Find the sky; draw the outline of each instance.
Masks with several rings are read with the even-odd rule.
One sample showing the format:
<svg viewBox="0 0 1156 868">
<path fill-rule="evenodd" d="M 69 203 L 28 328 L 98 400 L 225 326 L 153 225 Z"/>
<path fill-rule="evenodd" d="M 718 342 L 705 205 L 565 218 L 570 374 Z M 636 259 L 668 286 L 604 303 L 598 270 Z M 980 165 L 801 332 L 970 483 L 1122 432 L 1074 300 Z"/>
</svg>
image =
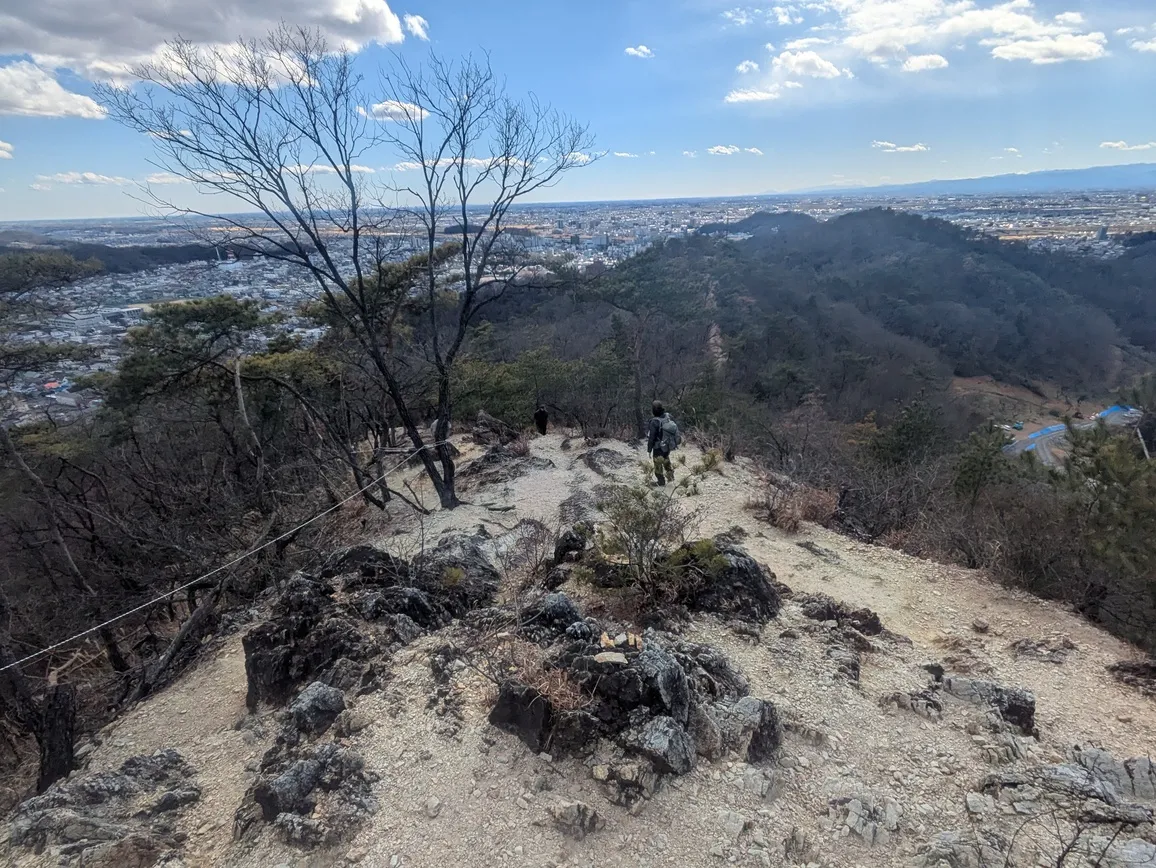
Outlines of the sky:
<svg viewBox="0 0 1156 868">
<path fill-rule="evenodd" d="M 137 88 L 128 70 L 178 35 L 204 45 L 262 36 L 281 21 L 318 28 L 332 41 L 356 52 L 356 63 L 372 86 L 396 56 L 419 65 L 433 52 L 448 59 L 485 51 L 513 95 L 533 94 L 590 126 L 600 158 L 575 170 L 539 199 L 566 201 L 737 195 L 1156 161 L 1156 0 L 795 0 L 761 4 L 730 0 L 506 0 L 485 4 L 460 0 L 197 0 L 196 4 L 133 0 L 0 0 L 0 221 L 145 215 L 140 185 L 157 172 L 151 139 L 116 125 L 92 97 L 97 82 Z M 397 154 L 373 153 L 366 167 L 385 182 L 397 164 Z M 173 197 L 193 204 L 198 194 L 189 186 Z"/>
</svg>

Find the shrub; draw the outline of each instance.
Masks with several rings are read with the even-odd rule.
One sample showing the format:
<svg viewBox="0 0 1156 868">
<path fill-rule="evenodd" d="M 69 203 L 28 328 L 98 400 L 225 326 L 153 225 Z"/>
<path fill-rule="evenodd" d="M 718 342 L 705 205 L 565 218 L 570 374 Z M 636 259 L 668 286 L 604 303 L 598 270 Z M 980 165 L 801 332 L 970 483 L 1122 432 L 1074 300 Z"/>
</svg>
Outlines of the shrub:
<svg viewBox="0 0 1156 868">
<path fill-rule="evenodd" d="M 800 509 L 793 492 L 784 487 L 769 485 L 762 495 L 748 504 L 758 518 L 789 534 L 797 533 L 801 528 L 802 517 Z"/>
<path fill-rule="evenodd" d="M 808 486 L 801 486 L 793 492 L 799 514 L 803 520 L 825 526 L 833 519 L 838 506 L 838 497 L 833 492 Z"/>
<path fill-rule="evenodd" d="M 719 550 L 712 539 L 704 539 L 682 545 L 663 560 L 660 566 L 663 587 L 671 594 L 674 599 L 693 592 L 721 574 L 730 566 L 730 562 Z"/>
<path fill-rule="evenodd" d="M 600 507 L 608 519 L 600 530 L 599 549 L 604 557 L 620 560 L 625 566 L 633 582 L 653 599 L 674 599 L 678 577 L 662 569 L 659 561 L 667 552 L 679 547 L 692 535 L 700 520 L 698 510 L 684 510 L 676 497 L 677 488 L 651 488 L 644 485 L 616 486 L 609 491 Z"/>
<path fill-rule="evenodd" d="M 692 472 L 698 475 L 704 475 L 709 472 L 713 471 L 723 476 L 721 467 L 723 460 L 723 455 L 718 449 L 710 449 L 704 453 L 700 461 L 692 468 Z"/>
</svg>

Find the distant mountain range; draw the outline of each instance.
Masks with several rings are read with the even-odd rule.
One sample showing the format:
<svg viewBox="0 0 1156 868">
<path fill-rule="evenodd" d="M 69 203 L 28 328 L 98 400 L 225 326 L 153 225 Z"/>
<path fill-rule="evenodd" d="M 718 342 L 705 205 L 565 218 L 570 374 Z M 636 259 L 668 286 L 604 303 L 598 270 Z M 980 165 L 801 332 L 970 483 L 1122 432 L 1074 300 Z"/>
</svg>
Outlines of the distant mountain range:
<svg viewBox="0 0 1156 868">
<path fill-rule="evenodd" d="M 904 184 L 863 187 L 835 187 L 814 188 L 783 195 L 797 195 L 801 193 L 842 193 L 860 195 L 911 195 L 916 196 L 1030 194 L 1065 192 L 1156 190 L 1156 163 L 1135 164 L 1008 174 L 968 179 L 934 180 Z"/>
</svg>

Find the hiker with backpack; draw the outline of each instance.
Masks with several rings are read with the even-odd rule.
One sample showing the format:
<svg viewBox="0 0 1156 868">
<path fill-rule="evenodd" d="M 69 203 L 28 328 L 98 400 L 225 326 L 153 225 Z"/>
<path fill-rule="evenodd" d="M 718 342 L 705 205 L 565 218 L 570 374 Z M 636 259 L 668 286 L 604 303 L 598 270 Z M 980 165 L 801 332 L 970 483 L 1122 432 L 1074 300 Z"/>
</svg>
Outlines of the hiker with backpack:
<svg viewBox="0 0 1156 868">
<path fill-rule="evenodd" d="M 667 478 L 674 482 L 674 469 L 670 459 L 670 453 L 680 445 L 680 436 L 678 426 L 666 411 L 660 402 L 656 401 L 652 405 L 652 417 L 649 421 L 648 429 L 647 450 L 653 460 L 654 472 L 658 485 L 665 485 Z"/>
</svg>

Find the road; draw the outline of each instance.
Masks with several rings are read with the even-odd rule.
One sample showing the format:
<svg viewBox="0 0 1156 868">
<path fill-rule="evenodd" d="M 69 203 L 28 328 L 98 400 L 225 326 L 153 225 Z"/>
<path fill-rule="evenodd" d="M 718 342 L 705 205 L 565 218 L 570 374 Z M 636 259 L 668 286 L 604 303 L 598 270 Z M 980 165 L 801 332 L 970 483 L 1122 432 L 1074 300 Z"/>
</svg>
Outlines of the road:
<svg viewBox="0 0 1156 868">
<path fill-rule="evenodd" d="M 1021 437 L 1004 448 L 1005 453 L 1016 455 L 1032 451 L 1042 463 L 1052 466 L 1061 466 L 1063 462 L 1061 453 L 1067 450 L 1067 426 L 1063 424 L 1056 424 Z M 1131 407 L 1115 405 L 1104 410 L 1089 419 L 1074 421 L 1073 426 L 1078 430 L 1087 430 L 1094 427 L 1101 419 L 1107 426 L 1118 427 L 1133 426 L 1139 422 L 1143 412 Z"/>
</svg>

